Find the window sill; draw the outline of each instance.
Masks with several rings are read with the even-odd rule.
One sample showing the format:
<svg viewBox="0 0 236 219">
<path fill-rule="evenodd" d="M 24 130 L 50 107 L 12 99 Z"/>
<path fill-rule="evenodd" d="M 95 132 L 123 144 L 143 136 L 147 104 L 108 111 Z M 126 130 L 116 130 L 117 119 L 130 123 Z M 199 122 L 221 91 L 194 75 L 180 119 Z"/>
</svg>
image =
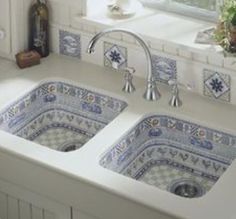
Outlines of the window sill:
<svg viewBox="0 0 236 219">
<path fill-rule="evenodd" d="M 198 32 L 214 26 L 214 23 L 206 22 L 188 17 L 186 17 L 161 11 L 156 11 L 156 13 L 147 17 L 141 18 L 143 19 L 135 20 L 119 25 L 124 28 L 128 28 L 141 34 L 145 37 L 151 42 L 155 43 L 162 42 L 165 46 L 165 44 L 169 44 L 178 48 L 187 49 L 193 52 L 205 52 L 203 53 L 210 52 L 208 53 L 217 52 L 222 52 L 222 47 L 213 45 L 199 44 L 194 42 Z"/>
<path fill-rule="evenodd" d="M 94 2 L 90 0 L 88 0 L 87 3 L 87 11 L 86 16 L 80 16 L 76 15 L 76 8 L 74 11 L 72 8 L 72 14 L 74 14 L 74 18 L 77 22 L 90 25 L 95 25 L 99 27 L 110 27 L 115 26 L 134 21 L 147 17 L 151 16 L 156 14 L 156 10 L 154 10 L 147 8 L 141 8 L 138 12 L 137 10 L 135 16 L 131 17 L 132 18 L 117 19 L 109 17 L 107 13 L 107 4 L 106 0 L 100 0 L 100 5 L 97 5 L 96 8 L 93 6 Z"/>
<path fill-rule="evenodd" d="M 106 14 L 106 7 L 103 7 L 103 10 L 98 10 L 94 11 L 88 6 L 88 11 L 87 16 L 82 17 L 76 16 L 76 12 L 74 12 L 72 23 L 73 28 L 81 28 L 82 30 L 93 34 L 105 28 L 114 27 L 120 27 L 129 29 L 139 33 L 148 41 L 151 48 L 173 55 L 183 56 L 185 58 L 219 66 L 224 68 L 224 57 L 221 46 L 198 44 L 194 42 L 198 32 L 207 28 L 215 26 L 215 23 L 208 22 L 161 11 L 148 9 L 145 8 L 139 12 L 132 18 L 120 20 L 109 18 Z M 129 36 L 121 34 L 116 34 L 110 37 L 122 41 L 129 43 L 134 44 L 137 43 Z"/>
</svg>

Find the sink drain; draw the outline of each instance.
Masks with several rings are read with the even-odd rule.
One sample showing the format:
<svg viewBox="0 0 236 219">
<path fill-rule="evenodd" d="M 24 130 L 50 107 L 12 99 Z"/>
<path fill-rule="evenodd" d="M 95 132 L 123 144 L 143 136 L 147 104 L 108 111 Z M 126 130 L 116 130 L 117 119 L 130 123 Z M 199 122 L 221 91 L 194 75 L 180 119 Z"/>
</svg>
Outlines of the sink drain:
<svg viewBox="0 0 236 219">
<path fill-rule="evenodd" d="M 62 149 L 60 150 L 63 152 L 68 152 L 73 151 L 77 149 L 77 146 L 75 145 L 70 145 L 66 146 Z"/>
<path fill-rule="evenodd" d="M 78 149 L 83 146 L 83 144 L 79 142 L 73 142 L 75 143 L 70 143 L 66 144 L 59 148 L 59 151 L 65 152 L 69 152 L 74 151 Z"/>
<path fill-rule="evenodd" d="M 174 182 L 170 185 L 168 190 L 172 193 L 182 197 L 189 198 L 195 198 L 200 197 L 205 193 L 203 188 L 197 183 L 194 181 L 188 179 L 184 180 L 182 179 Z"/>
</svg>

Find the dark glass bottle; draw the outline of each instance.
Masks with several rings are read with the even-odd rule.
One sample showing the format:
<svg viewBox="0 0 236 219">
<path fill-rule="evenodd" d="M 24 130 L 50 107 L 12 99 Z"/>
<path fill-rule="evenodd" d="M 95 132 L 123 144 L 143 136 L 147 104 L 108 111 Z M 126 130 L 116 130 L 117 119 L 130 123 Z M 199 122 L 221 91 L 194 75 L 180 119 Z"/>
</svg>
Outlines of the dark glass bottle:
<svg viewBox="0 0 236 219">
<path fill-rule="evenodd" d="M 46 0 L 36 0 L 32 6 L 31 6 L 29 18 L 29 28 L 30 26 L 29 35 L 29 49 L 37 51 L 41 56 L 41 57 L 45 57 L 49 55 L 49 18 L 48 9 L 46 4 Z"/>
</svg>

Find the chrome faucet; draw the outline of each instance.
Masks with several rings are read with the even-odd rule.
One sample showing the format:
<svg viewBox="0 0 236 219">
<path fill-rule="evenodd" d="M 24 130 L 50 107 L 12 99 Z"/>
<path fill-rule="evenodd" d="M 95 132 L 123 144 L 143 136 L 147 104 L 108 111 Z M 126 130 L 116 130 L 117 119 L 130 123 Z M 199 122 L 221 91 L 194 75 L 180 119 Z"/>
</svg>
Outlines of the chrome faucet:
<svg viewBox="0 0 236 219">
<path fill-rule="evenodd" d="M 182 106 L 182 102 L 180 98 L 179 97 L 179 88 L 178 86 L 183 84 L 179 83 L 178 83 L 177 79 L 170 79 L 168 82 L 168 83 L 172 88 L 172 93 L 171 91 L 172 95 L 171 98 L 169 102 L 169 105 L 173 107 L 178 107 Z"/>
<path fill-rule="evenodd" d="M 91 53 L 95 52 L 95 48 L 94 50 L 95 45 L 100 38 L 107 34 L 116 32 L 120 32 L 133 36 L 140 44 L 143 48 L 145 52 L 147 60 L 147 83 L 145 92 L 143 96 L 145 99 L 151 101 L 158 100 L 160 97 L 161 96 L 157 88 L 156 82 L 154 79 L 152 68 L 152 58 L 151 53 L 149 49 L 147 44 L 140 35 L 136 33 L 126 29 L 120 28 L 109 28 L 111 29 L 107 29 L 100 32 L 93 37 L 89 43 L 88 47 L 87 52 L 91 54 Z"/>
</svg>

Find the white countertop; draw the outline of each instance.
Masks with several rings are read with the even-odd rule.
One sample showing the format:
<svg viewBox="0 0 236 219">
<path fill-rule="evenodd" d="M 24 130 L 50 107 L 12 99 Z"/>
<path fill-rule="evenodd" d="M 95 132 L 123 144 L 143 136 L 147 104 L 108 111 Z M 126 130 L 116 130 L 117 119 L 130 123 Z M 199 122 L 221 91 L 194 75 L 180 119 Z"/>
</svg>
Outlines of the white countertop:
<svg viewBox="0 0 236 219">
<path fill-rule="evenodd" d="M 116 219 L 120 218 L 155 219 L 179 218 L 194 219 L 231 219 L 236 218 L 236 191 L 235 187 L 236 175 L 236 162 L 234 162 L 206 195 L 196 199 L 185 199 L 154 187 L 131 179 L 101 167 L 98 163 L 100 156 L 134 125 L 143 115 L 152 113 L 176 116 L 182 119 L 197 123 L 207 127 L 227 132 L 236 135 L 236 107 L 211 100 L 189 92 L 181 91 L 180 95 L 184 105 L 179 109 L 168 107 L 168 101 L 170 97 L 170 90 L 167 86 L 159 85 L 162 97 L 158 102 L 148 102 L 142 98 L 145 82 L 141 79 L 135 77 L 137 91 L 131 95 L 122 93 L 121 88 L 123 83 L 122 75 L 114 71 L 83 62 L 77 61 L 76 59 L 60 56 L 52 55 L 48 58 L 43 60 L 42 64 L 25 70 L 20 70 L 11 62 L 0 60 L 0 108 L 6 106 L 21 95 L 30 90 L 42 80 L 53 78 L 62 78 L 77 84 L 119 97 L 126 100 L 129 105 L 121 114 L 79 150 L 68 153 L 63 153 L 55 151 L 4 132 L 0 130 L 0 177 L 45 196 L 88 212 L 102 219 Z M 165 212 L 175 217 L 165 216 Z"/>
</svg>

